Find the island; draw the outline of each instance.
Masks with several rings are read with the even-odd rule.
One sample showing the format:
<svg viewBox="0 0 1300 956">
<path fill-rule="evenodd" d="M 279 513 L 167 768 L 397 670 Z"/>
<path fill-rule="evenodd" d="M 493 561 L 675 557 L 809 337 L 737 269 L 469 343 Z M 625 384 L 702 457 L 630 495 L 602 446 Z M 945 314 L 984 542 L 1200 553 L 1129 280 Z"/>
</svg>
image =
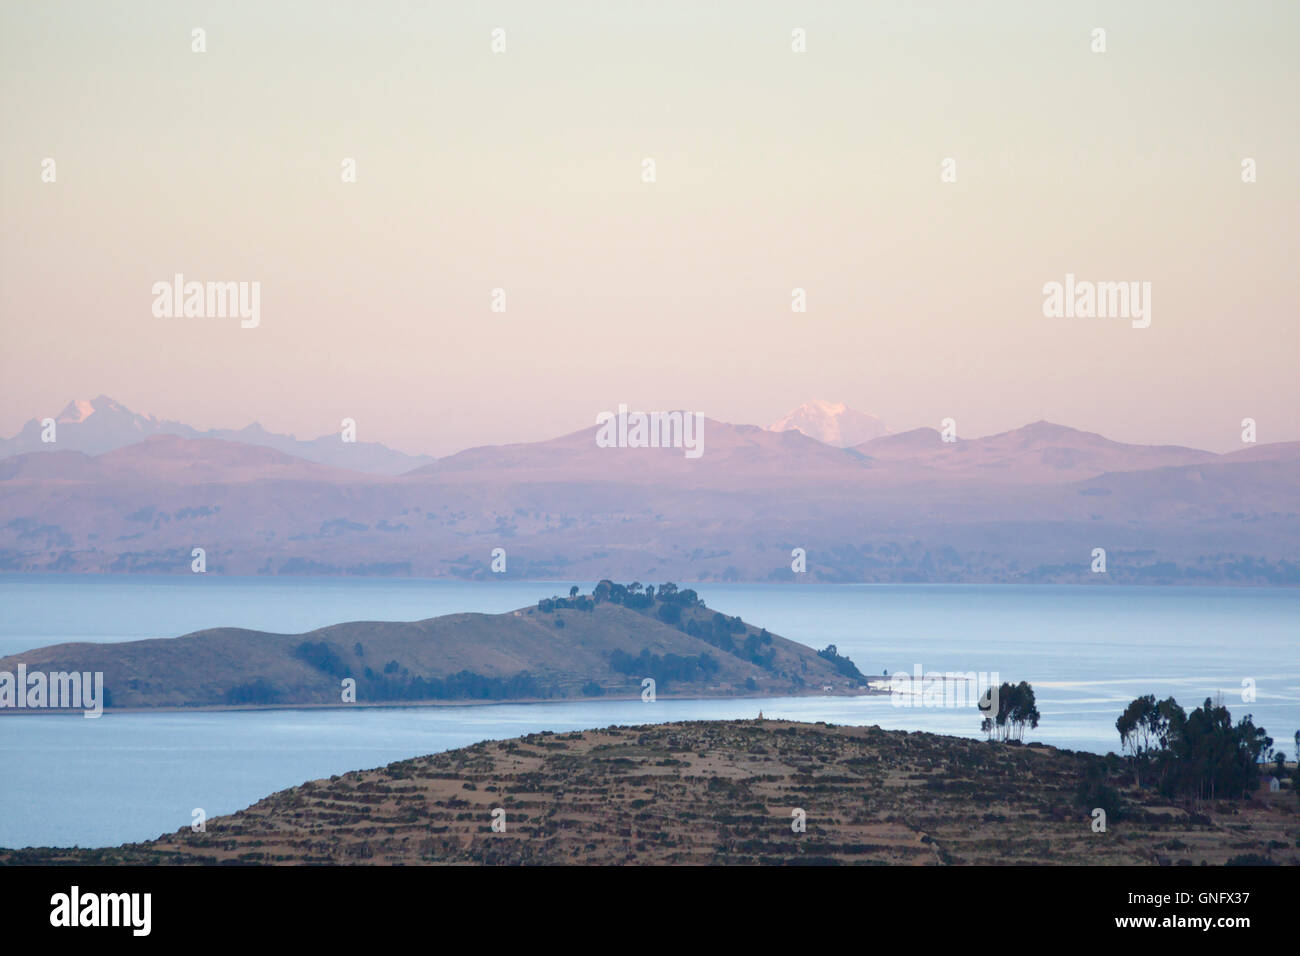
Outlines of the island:
<svg viewBox="0 0 1300 956">
<path fill-rule="evenodd" d="M 643 697 L 717 697 L 871 693 L 870 680 L 832 645 L 819 651 L 709 608 L 694 590 L 666 583 L 656 587 L 600 581 L 589 595 L 572 586 L 567 594 L 543 598 L 535 605 L 500 614 L 458 613 L 415 622 L 349 622 L 299 634 L 281 634 L 227 627 L 209 629 L 178 637 L 111 643 L 64 643 L 0 658 L 0 674 L 102 674 L 104 709 L 317 707 L 379 706 Z M 42 713 L 41 707 L 0 706 L 0 715 Z"/>
</svg>

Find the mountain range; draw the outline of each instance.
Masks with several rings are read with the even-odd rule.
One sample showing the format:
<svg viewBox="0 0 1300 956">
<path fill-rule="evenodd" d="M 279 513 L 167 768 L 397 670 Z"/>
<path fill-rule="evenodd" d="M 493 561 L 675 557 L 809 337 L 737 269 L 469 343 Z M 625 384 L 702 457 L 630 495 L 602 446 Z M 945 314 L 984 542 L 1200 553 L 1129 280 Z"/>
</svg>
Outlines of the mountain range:
<svg viewBox="0 0 1300 956">
<path fill-rule="evenodd" d="M 1226 455 L 1177 446 L 1132 445 L 1045 421 L 987 437 L 945 442 L 935 429 L 914 429 L 837 448 L 793 428 L 775 430 L 705 419 L 703 456 L 688 459 L 679 448 L 600 448 L 595 426 L 545 441 L 473 448 L 393 474 L 368 473 L 229 438 L 158 433 L 105 452 L 72 451 L 63 444 L 68 425 L 60 425 L 58 449 L 14 454 L 0 460 L 0 570 L 190 573 L 193 548 L 205 549 L 207 572 L 254 574 L 371 574 L 558 579 L 916 581 L 1300 584 L 1300 442 L 1252 445 Z M 1095 548 L 1106 549 L 1106 572 L 1092 571 Z M 490 564 L 496 548 L 504 550 L 504 569 Z"/>
<path fill-rule="evenodd" d="M 185 438 L 215 438 L 273 449 L 309 461 L 373 474 L 401 474 L 435 461 L 430 455 L 404 453 L 373 442 L 342 442 L 340 434 L 326 434 L 310 441 L 272 432 L 255 422 L 240 429 L 199 429 L 184 423 L 137 413 L 106 395 L 90 399 L 73 399 L 54 420 L 55 441 L 44 438 L 48 419 L 32 418 L 12 438 L 0 439 L 0 459 L 25 452 L 78 451 L 94 456 L 130 445 L 156 435 L 172 435 Z M 841 403 L 814 400 L 804 403 L 768 427 L 772 431 L 794 430 L 835 447 L 846 447 L 890 433 L 877 417 L 856 411 Z"/>
<path fill-rule="evenodd" d="M 198 429 L 186 424 L 137 413 L 107 396 L 101 395 L 93 399 L 74 399 L 54 420 L 56 441 L 45 441 L 42 437 L 46 430 L 45 419 L 30 419 L 14 437 L 0 440 L 0 458 L 28 452 L 73 451 L 96 455 L 122 448 L 156 435 L 169 435 L 193 439 L 219 439 L 273 449 L 309 461 L 374 474 L 398 474 L 432 461 L 428 455 L 409 455 L 374 442 L 343 442 L 338 432 L 310 440 L 299 440 L 292 436 L 269 432 L 256 422 L 240 429 Z"/>
</svg>

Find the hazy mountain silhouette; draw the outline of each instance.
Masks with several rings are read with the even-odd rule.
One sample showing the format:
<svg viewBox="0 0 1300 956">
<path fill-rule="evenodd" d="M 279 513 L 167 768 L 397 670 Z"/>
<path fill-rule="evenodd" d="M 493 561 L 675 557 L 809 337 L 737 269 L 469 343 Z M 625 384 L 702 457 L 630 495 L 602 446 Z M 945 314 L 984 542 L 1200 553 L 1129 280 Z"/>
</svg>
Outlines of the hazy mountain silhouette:
<svg viewBox="0 0 1300 956">
<path fill-rule="evenodd" d="M 33 418 L 12 438 L 0 440 L 0 458 L 27 452 L 73 451 L 96 455 L 135 443 L 153 435 L 173 435 L 185 438 L 216 438 L 270 448 L 314 462 L 375 474 L 398 474 L 432 461 L 431 456 L 406 454 L 372 442 L 344 443 L 337 432 L 311 440 L 298 440 L 292 436 L 269 432 L 256 422 L 239 430 L 219 429 L 200 430 L 183 423 L 136 413 L 108 397 L 101 395 L 96 398 L 72 400 L 55 419 L 55 443 L 42 442 L 44 428 L 41 418 Z"/>
<path fill-rule="evenodd" d="M 344 470 L 239 442 L 164 435 L 98 455 L 63 450 L 26 453 L 0 460 L 0 570 L 189 572 L 191 548 L 203 546 L 212 573 L 384 574 L 491 578 L 490 552 L 507 549 L 507 576 L 558 579 L 689 580 L 1221 582 L 1300 585 L 1300 443 L 1257 446 L 1225 455 L 1174 446 L 1129 445 L 1044 421 L 989 437 L 945 443 L 933 428 L 884 436 L 844 450 L 801 434 L 705 420 L 702 457 L 691 459 L 679 448 L 601 448 L 595 426 L 546 441 L 469 449 L 394 477 Z M 1090 554 L 1098 546 L 1109 552 L 1107 575 L 1090 574 Z M 807 576 L 791 570 L 795 547 L 806 552 Z"/>
<path fill-rule="evenodd" d="M 1114 471 L 1128 471 L 1211 462 L 1225 457 L 1215 453 L 1177 446 L 1154 446 L 1119 443 L 1098 435 L 1044 421 L 1040 421 L 1010 431 L 985 437 L 944 442 L 939 431 L 927 427 L 858 444 L 854 450 L 875 461 L 907 464 L 931 473 L 1014 482 L 1045 482 L 1078 480 Z"/>
</svg>

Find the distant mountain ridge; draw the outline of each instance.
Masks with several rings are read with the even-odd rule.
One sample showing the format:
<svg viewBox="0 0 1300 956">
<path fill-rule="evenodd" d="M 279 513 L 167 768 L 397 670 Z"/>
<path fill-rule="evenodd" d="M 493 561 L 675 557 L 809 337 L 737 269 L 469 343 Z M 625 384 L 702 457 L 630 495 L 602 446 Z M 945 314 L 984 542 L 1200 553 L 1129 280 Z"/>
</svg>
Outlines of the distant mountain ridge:
<svg viewBox="0 0 1300 956">
<path fill-rule="evenodd" d="M 1214 462 L 1227 457 L 1210 452 L 1178 446 L 1131 445 L 1107 439 L 1102 436 L 1041 420 L 1004 433 L 944 443 L 940 432 L 931 428 L 922 428 L 872 440 L 855 446 L 854 451 L 880 462 L 907 463 L 916 468 L 949 474 L 977 475 L 1017 482 L 1072 480 L 1095 477 L 1108 472 L 1133 471 Z"/>
<path fill-rule="evenodd" d="M 360 473 L 235 441 L 159 434 L 98 456 L 61 449 L 0 458 L 0 570 L 189 573 L 192 548 L 204 547 L 209 574 L 389 575 L 494 579 L 490 556 L 499 547 L 509 554 L 503 575 L 518 578 L 591 580 L 606 573 L 629 579 L 925 582 L 1223 583 L 1300 586 L 1300 442 L 1252 446 L 1224 455 L 1176 446 L 1131 445 L 1042 421 L 1001 434 L 949 442 L 929 427 L 880 437 L 841 449 L 791 429 L 778 431 L 705 419 L 702 457 L 687 459 L 679 448 L 600 448 L 596 425 L 546 441 L 468 449 L 395 476 Z M 1108 551 L 1107 573 L 1092 574 L 1090 554 L 1098 546 Z M 802 549 L 807 570 L 800 570 L 794 549 Z"/>
<path fill-rule="evenodd" d="M 56 442 L 42 442 L 43 419 L 33 418 L 12 438 L 0 440 L 0 458 L 31 452 L 71 451 L 93 456 L 125 447 L 155 435 L 170 435 L 193 439 L 220 439 L 269 448 L 312 462 L 374 474 L 399 474 L 433 461 L 432 456 L 407 454 L 373 442 L 343 442 L 339 434 L 325 435 L 312 440 L 298 440 L 292 436 L 269 432 L 256 422 L 240 429 L 218 429 L 200 430 L 184 423 L 136 413 L 107 396 L 101 395 L 93 399 L 74 399 L 54 418 Z"/>
</svg>

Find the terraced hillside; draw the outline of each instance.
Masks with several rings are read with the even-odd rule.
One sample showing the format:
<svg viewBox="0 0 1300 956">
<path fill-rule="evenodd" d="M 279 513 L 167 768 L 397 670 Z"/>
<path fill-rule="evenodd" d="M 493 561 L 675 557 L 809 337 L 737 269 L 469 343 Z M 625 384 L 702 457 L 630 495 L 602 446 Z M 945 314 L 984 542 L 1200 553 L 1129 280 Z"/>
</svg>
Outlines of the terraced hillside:
<svg viewBox="0 0 1300 956">
<path fill-rule="evenodd" d="M 496 741 L 313 782 L 274 794 L 242 812 L 208 821 L 205 834 L 184 829 L 150 842 L 110 849 L 0 851 L 0 863 L 507 864 L 795 863 L 934 864 L 1180 864 L 1300 861 L 1300 808 L 1290 790 L 1242 801 L 1171 807 L 1149 791 L 1136 791 L 1119 758 L 899 731 L 756 720 L 648 725 Z M 1111 807 L 1105 833 L 1093 832 L 1091 809 L 1098 799 Z M 805 813 L 806 832 L 793 830 L 796 809 Z"/>
</svg>

